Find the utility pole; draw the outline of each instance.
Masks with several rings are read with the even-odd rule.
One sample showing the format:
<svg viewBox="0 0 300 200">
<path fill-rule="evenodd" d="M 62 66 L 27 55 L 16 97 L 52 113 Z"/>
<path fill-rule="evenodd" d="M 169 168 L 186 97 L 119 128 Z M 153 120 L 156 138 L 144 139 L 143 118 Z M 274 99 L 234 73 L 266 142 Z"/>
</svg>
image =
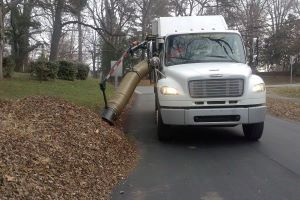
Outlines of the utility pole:
<svg viewBox="0 0 300 200">
<path fill-rule="evenodd" d="M 293 56 L 290 56 L 290 84 L 294 83 L 293 82 L 293 65 L 295 62 L 295 58 L 297 57 Z"/>
</svg>

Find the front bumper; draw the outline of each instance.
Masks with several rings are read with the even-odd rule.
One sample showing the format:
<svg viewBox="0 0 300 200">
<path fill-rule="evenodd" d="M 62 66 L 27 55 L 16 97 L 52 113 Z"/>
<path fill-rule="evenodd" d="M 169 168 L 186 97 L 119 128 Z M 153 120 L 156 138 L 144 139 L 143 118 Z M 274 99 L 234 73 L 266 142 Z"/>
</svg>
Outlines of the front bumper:
<svg viewBox="0 0 300 200">
<path fill-rule="evenodd" d="M 161 108 L 161 113 L 164 124 L 177 125 L 228 125 L 247 124 L 251 124 L 256 123 L 263 122 L 265 118 L 266 109 L 266 105 L 257 105 L 259 106 L 243 107 L 237 107 L 205 108 L 167 108 L 165 107 Z"/>
</svg>

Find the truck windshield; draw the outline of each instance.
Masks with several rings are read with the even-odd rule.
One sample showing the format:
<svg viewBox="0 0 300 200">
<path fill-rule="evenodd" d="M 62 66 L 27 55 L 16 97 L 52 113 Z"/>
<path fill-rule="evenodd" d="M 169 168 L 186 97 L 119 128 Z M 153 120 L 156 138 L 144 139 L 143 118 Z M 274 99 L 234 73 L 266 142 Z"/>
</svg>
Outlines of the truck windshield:
<svg viewBox="0 0 300 200">
<path fill-rule="evenodd" d="M 166 66 L 176 65 L 181 64 L 189 63 L 206 62 L 230 62 L 245 63 L 245 56 L 243 44 L 241 38 L 238 34 L 234 33 L 199 33 L 197 34 L 190 34 L 174 35 L 167 37 L 166 46 L 166 51 L 165 62 Z"/>
</svg>

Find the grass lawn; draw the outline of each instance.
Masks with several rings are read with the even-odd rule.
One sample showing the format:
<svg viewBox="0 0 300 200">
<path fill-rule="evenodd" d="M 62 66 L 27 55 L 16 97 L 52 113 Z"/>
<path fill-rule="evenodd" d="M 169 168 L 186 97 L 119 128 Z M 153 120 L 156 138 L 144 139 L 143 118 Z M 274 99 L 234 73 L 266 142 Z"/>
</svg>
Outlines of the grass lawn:
<svg viewBox="0 0 300 200">
<path fill-rule="evenodd" d="M 275 84 L 273 85 L 280 84 L 289 84 L 290 82 L 290 77 L 288 76 L 261 76 L 267 85 L 271 85 Z M 298 76 L 293 78 L 293 83 L 300 83 L 300 76 Z"/>
<path fill-rule="evenodd" d="M 271 91 L 279 95 L 285 96 L 287 97 L 296 98 L 300 99 L 300 87 L 282 87 L 280 88 L 268 88 L 268 90 L 271 89 Z"/>
<path fill-rule="evenodd" d="M 74 103 L 78 105 L 85 106 L 95 111 L 99 112 L 101 106 L 102 108 L 104 104 L 102 93 L 100 94 L 99 84 L 99 80 L 90 78 L 84 81 L 77 80 L 73 82 L 71 81 L 56 80 L 54 81 L 45 81 L 41 82 L 36 80 L 30 80 L 29 74 L 15 73 L 13 79 L 7 79 L 0 81 L 0 98 L 5 99 L 15 99 L 30 96 L 53 96 L 60 97 L 64 99 Z M 107 90 L 106 89 L 108 98 L 112 95 L 114 90 L 112 86 L 108 85 Z"/>
</svg>

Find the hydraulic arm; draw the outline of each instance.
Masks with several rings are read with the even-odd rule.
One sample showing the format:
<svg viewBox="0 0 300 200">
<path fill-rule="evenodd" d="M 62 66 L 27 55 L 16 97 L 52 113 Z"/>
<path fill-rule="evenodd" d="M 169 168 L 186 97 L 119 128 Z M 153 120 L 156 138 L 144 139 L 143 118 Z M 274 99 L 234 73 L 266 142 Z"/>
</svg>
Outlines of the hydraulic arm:
<svg viewBox="0 0 300 200">
<path fill-rule="evenodd" d="M 107 102 L 105 91 L 106 82 L 118 67 L 120 62 L 130 54 L 132 54 L 139 49 L 147 49 L 147 40 L 137 45 L 131 47 L 125 52 L 124 52 L 122 56 L 112 68 L 111 70 L 104 80 L 100 84 L 100 88 L 103 94 L 104 99 L 105 103 L 105 107 L 101 115 L 103 120 L 104 120 L 111 124 L 114 122 L 125 106 L 126 106 L 136 87 L 142 78 L 143 78 L 150 72 L 149 68 L 148 61 L 144 60 L 139 63 L 132 68 L 123 78 L 114 96 Z"/>
</svg>

